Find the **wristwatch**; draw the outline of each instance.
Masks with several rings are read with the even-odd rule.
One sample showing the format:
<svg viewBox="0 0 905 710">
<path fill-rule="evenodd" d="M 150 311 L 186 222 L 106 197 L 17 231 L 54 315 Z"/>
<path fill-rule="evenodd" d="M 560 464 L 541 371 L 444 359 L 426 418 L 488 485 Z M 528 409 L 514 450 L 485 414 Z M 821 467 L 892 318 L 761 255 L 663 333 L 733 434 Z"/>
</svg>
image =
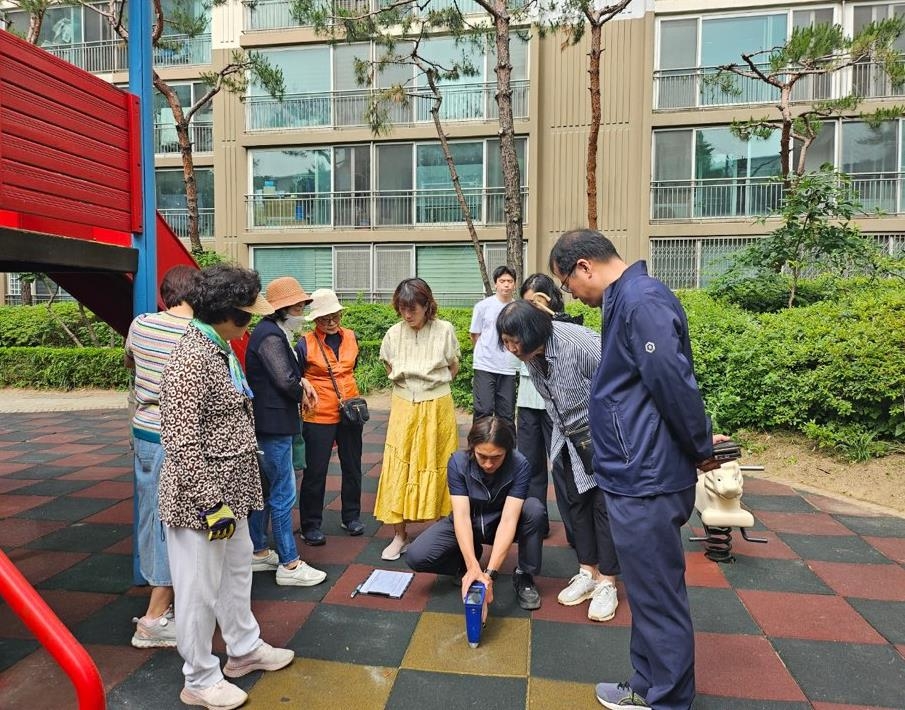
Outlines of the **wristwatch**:
<svg viewBox="0 0 905 710">
<path fill-rule="evenodd" d="M 499 574 L 497 570 L 490 568 L 485 569 L 485 573 L 492 581 L 496 580 Z"/>
</svg>

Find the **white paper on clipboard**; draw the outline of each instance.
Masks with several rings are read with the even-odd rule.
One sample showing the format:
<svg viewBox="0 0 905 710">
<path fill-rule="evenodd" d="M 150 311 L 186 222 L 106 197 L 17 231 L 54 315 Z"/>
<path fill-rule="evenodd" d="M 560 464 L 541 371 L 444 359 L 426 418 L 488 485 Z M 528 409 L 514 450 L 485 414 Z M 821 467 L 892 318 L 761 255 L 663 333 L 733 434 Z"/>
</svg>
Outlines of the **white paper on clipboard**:
<svg viewBox="0 0 905 710">
<path fill-rule="evenodd" d="M 374 569 L 359 589 L 359 593 L 386 596 L 392 598 L 401 598 L 413 579 L 415 573 L 388 570 Z"/>
</svg>

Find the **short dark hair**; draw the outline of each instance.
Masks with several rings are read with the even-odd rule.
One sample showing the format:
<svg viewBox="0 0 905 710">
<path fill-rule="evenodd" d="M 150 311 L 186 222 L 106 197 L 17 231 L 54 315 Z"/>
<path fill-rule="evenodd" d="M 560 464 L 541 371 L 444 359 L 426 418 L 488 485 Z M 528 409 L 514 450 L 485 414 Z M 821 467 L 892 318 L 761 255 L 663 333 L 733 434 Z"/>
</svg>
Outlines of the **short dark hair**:
<svg viewBox="0 0 905 710">
<path fill-rule="evenodd" d="M 485 443 L 490 443 L 505 449 L 509 453 L 515 448 L 516 438 L 514 426 L 510 420 L 492 415 L 477 419 L 470 430 L 467 437 L 468 447 L 467 451 L 473 457 L 474 448 L 478 445 Z"/>
<path fill-rule="evenodd" d="M 502 265 L 493 270 L 492 277 L 494 285 L 501 276 L 506 275 L 510 276 L 514 281 L 516 277 L 514 270 L 507 265 Z"/>
<path fill-rule="evenodd" d="M 620 257 L 613 243 L 599 231 L 590 229 L 575 229 L 563 233 L 555 243 L 549 257 L 549 265 L 552 270 L 564 275 L 570 273 L 575 267 L 579 259 L 607 262 Z"/>
<path fill-rule="evenodd" d="M 217 264 L 206 268 L 201 271 L 195 288 L 189 300 L 190 304 L 193 308 L 195 318 L 207 324 L 215 324 L 222 323 L 234 317 L 236 308 L 253 304 L 261 290 L 261 283 L 258 272 L 230 264 Z"/>
<path fill-rule="evenodd" d="M 523 299 L 526 292 L 530 290 L 536 293 L 542 293 L 549 297 L 549 308 L 555 312 L 561 312 L 565 306 L 559 289 L 549 275 L 542 273 L 536 273 L 527 277 L 520 288 L 519 294 Z"/>
<path fill-rule="evenodd" d="M 162 301 L 167 309 L 173 308 L 188 300 L 195 287 L 199 273 L 198 269 L 184 264 L 179 264 L 169 269 L 164 275 L 161 281 L 159 290 Z"/>
<path fill-rule="evenodd" d="M 436 317 L 438 308 L 430 287 L 423 279 L 415 277 L 404 280 L 398 284 L 393 295 L 392 302 L 393 308 L 399 316 L 403 308 L 411 308 L 416 305 L 420 305 L 426 308 L 426 318 L 429 322 Z"/>
<path fill-rule="evenodd" d="M 532 352 L 544 345 L 553 333 L 552 317 L 523 299 L 508 304 L 499 312 L 496 322 L 499 344 L 503 347 L 503 336 L 505 335 L 518 340 L 524 352 Z"/>
</svg>

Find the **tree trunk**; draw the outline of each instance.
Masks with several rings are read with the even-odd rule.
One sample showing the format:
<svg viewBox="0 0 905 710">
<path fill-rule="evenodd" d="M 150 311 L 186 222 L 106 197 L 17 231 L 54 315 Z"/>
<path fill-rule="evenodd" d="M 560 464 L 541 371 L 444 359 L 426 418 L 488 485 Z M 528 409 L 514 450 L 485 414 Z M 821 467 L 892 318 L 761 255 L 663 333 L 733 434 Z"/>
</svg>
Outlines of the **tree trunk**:
<svg viewBox="0 0 905 710">
<path fill-rule="evenodd" d="M 29 26 L 25 37 L 26 41 L 32 44 L 37 44 L 42 27 L 46 8 L 35 8 L 29 15 Z"/>
<path fill-rule="evenodd" d="M 41 279 L 50 294 L 50 298 L 46 305 L 51 318 L 57 321 L 64 331 L 77 347 L 85 347 L 74 332 L 70 330 L 62 318 L 58 314 L 53 311 L 52 306 L 59 292 L 59 284 L 51 283 L 47 277 L 42 275 Z"/>
<path fill-rule="evenodd" d="M 601 118 L 600 59 L 601 61 L 602 26 L 598 24 L 591 24 L 591 46 L 589 56 L 589 88 L 591 99 L 591 122 L 588 139 L 586 169 L 587 206 L 588 228 L 598 230 L 597 165 L 598 144 Z"/>
<path fill-rule="evenodd" d="M 448 138 L 443 129 L 439 114 L 442 103 L 442 95 L 436 83 L 435 77 L 431 70 L 424 72 L 434 97 L 430 111 L 449 171 L 452 184 L 454 189 L 465 220 L 465 224 L 473 244 L 484 288 L 485 297 L 493 294 L 483 253 L 474 225 L 472 213 L 463 192 L 454 159 L 449 148 Z"/>
<path fill-rule="evenodd" d="M 499 128 L 501 163 L 504 188 L 504 208 L 506 224 L 507 252 L 507 264 L 516 272 L 516 285 L 520 284 L 523 277 L 523 240 L 522 217 L 521 177 L 515 144 L 512 103 L 510 45 L 510 19 L 505 0 L 496 0 L 494 18 L 497 61 L 496 67 L 497 85 L 496 99 L 499 107 Z"/>
<path fill-rule="evenodd" d="M 26 280 L 20 278 L 20 297 L 21 305 L 32 306 L 34 302 L 32 290 L 32 281 Z"/>
<path fill-rule="evenodd" d="M 784 189 L 788 189 L 790 182 L 789 178 L 791 167 L 791 157 L 792 125 L 793 119 L 790 108 L 791 88 L 787 86 L 782 86 L 779 108 L 782 116 L 782 120 L 780 144 L 780 173 L 783 181 Z"/>
<path fill-rule="evenodd" d="M 189 122 L 187 121 L 179 98 L 169 85 L 155 73 L 153 79 L 154 86 L 165 98 L 173 114 L 182 159 L 188 221 L 188 230 L 187 234 L 190 244 L 190 248 L 193 254 L 202 253 L 204 250 L 200 240 L 199 231 L 198 201 L 193 159 L 193 147 L 191 142 Z"/>
</svg>

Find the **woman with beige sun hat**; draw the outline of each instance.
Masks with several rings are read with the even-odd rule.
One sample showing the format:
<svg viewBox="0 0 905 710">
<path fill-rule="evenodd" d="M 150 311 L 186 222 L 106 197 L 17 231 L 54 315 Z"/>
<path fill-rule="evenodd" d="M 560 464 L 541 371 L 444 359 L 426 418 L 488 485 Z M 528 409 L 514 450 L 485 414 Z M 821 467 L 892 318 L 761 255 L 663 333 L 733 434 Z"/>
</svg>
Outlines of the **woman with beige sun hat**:
<svg viewBox="0 0 905 710">
<path fill-rule="evenodd" d="M 360 522 L 362 469 L 362 424 L 343 421 L 340 414 L 340 401 L 358 397 L 359 392 L 354 373 L 359 353 L 357 337 L 353 331 L 341 326 L 343 307 L 332 289 L 318 289 L 313 292 L 308 321 L 315 325 L 297 344 L 296 349 L 301 371 L 317 393 L 317 405 L 305 412 L 303 432 L 307 462 L 302 480 L 299 498 L 301 535 L 307 545 L 324 545 L 327 539 L 321 529 L 322 523 L 327 470 L 335 442 L 341 469 L 341 526 L 352 536 L 362 535 L 365 526 Z"/>
</svg>

